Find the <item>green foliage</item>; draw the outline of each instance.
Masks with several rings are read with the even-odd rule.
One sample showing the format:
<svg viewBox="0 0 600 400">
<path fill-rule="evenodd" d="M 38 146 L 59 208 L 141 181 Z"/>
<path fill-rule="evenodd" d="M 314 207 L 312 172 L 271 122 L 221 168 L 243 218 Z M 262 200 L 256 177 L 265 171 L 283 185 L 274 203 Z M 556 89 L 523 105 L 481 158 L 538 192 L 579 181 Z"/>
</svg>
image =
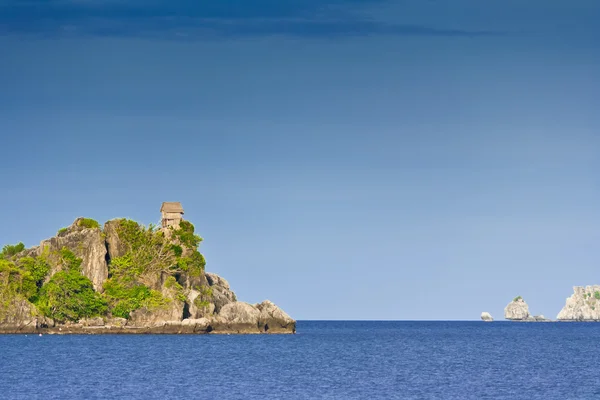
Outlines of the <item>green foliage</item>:
<svg viewBox="0 0 600 400">
<path fill-rule="evenodd" d="M 64 228 L 60 228 L 57 233 L 59 235 L 60 235 L 68 231 L 68 228 L 66 227 L 62 227 Z"/>
<path fill-rule="evenodd" d="M 183 253 L 183 250 L 181 246 L 173 244 L 172 246 L 171 244 L 171 248 L 176 257 L 181 257 Z"/>
<path fill-rule="evenodd" d="M 194 299 L 194 304 L 197 308 L 201 309 L 205 309 L 209 306 L 213 296 L 213 291 L 211 287 L 203 285 L 195 288 L 201 293 Z"/>
<path fill-rule="evenodd" d="M 164 298 L 161 293 L 150 289 L 146 285 L 132 283 L 128 284 L 122 282 L 112 277 L 104 283 L 104 295 L 110 307 L 111 312 L 113 316 L 124 318 L 129 318 L 131 312 L 142 307 L 146 307 L 150 309 L 159 307 L 167 304 L 167 299 Z"/>
<path fill-rule="evenodd" d="M 19 266 L 24 270 L 30 273 L 33 280 L 38 288 L 41 288 L 46 277 L 50 271 L 50 266 L 47 262 L 43 257 L 24 257 L 18 260 Z"/>
<path fill-rule="evenodd" d="M 520 296 L 518 296 L 514 298 L 513 301 L 515 301 L 515 302 L 520 300 L 523 298 Z"/>
<path fill-rule="evenodd" d="M 186 296 L 183 288 L 177 281 L 174 276 L 169 276 L 165 282 L 165 287 L 172 290 L 174 295 L 174 298 L 183 302 L 187 301 L 187 296 Z"/>
<path fill-rule="evenodd" d="M 5 245 L 0 253 L 0 257 L 7 258 L 9 258 L 19 253 L 25 249 L 24 243 L 20 242 L 18 244 L 14 245 Z"/>
<path fill-rule="evenodd" d="M 117 230 L 120 240 L 125 244 L 127 251 L 125 256 L 129 258 L 129 261 L 142 280 L 146 276 L 165 272 L 169 272 L 171 266 L 175 264 L 176 256 L 169 241 L 165 238 L 164 234 L 153 225 L 146 227 L 138 224 L 134 221 L 121 219 Z M 109 264 L 109 274 L 111 268 Z"/>
<path fill-rule="evenodd" d="M 36 295 L 37 289 L 36 282 L 30 272 L 18 267 L 12 262 L 0 258 L 0 315 L 2 315 L 1 310 L 6 308 L 16 298 L 27 299 Z"/>
<path fill-rule="evenodd" d="M 79 220 L 78 225 L 79 226 L 85 228 L 100 228 L 100 224 L 95 220 L 90 218 L 83 218 Z"/>
<path fill-rule="evenodd" d="M 143 265 L 135 264 L 131 253 L 129 252 L 123 256 L 112 259 L 109 266 L 110 278 L 105 282 L 103 295 L 109 304 L 109 308 L 113 316 L 125 318 L 129 318 L 131 312 L 142 307 L 146 307 L 151 309 L 163 306 L 168 304 L 168 299 L 165 299 L 160 292 L 151 289 L 142 283 L 140 281 L 144 272 Z"/>
<path fill-rule="evenodd" d="M 594 294 L 595 299 L 600 300 L 600 291 L 595 291 Z"/>
<path fill-rule="evenodd" d="M 180 243 L 185 246 L 194 249 L 198 247 L 200 243 L 203 239 L 199 236 L 194 234 L 195 229 L 193 224 L 187 221 L 181 221 L 179 224 L 179 228 L 174 230 L 173 233 L 174 237 L 179 240 Z"/>
<path fill-rule="evenodd" d="M 68 269 L 57 273 L 53 275 L 49 282 L 42 286 L 36 304 L 43 314 L 56 320 L 61 322 L 68 321 L 76 321 L 82 318 L 87 318 L 105 314 L 107 310 L 107 306 L 106 302 L 99 294 L 95 292 L 91 281 L 76 270 Z"/>
<path fill-rule="evenodd" d="M 59 263 L 62 267 L 63 270 L 76 271 L 78 272 L 81 271 L 81 267 L 82 259 L 77 257 L 72 251 L 65 247 L 58 251 Z"/>
<path fill-rule="evenodd" d="M 195 250 L 190 257 L 182 257 L 177 260 L 177 266 L 180 271 L 188 273 L 190 276 L 195 277 L 201 276 L 204 272 L 206 263 L 203 255 L 199 251 Z"/>
</svg>

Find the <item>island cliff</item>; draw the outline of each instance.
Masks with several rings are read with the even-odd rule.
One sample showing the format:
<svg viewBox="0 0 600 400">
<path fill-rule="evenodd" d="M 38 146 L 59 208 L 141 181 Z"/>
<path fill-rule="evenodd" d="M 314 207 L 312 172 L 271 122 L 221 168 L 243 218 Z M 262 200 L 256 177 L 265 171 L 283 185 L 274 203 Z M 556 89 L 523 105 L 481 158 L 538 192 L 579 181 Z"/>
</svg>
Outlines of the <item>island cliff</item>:
<svg viewBox="0 0 600 400">
<path fill-rule="evenodd" d="M 39 246 L 27 249 L 21 244 L 5 246 L 0 254 L 0 333 L 244 333 L 295 333 L 296 322 L 273 303 L 267 300 L 254 305 L 238 301 L 226 280 L 216 274 L 205 272 L 205 259 L 197 249 L 202 240 L 194 231 L 194 226 L 174 213 L 163 213 L 163 223 L 161 227 L 150 226 L 146 227 L 128 219 L 116 219 L 106 222 L 102 228 L 97 221 L 79 217 L 69 227 L 60 229 L 56 236 L 41 242 Z"/>
<path fill-rule="evenodd" d="M 575 286 L 573 295 L 567 298 L 565 306 L 562 309 L 557 316 L 558 321 L 600 321 L 600 285 L 594 285 L 585 287 L 579 286 Z"/>
</svg>

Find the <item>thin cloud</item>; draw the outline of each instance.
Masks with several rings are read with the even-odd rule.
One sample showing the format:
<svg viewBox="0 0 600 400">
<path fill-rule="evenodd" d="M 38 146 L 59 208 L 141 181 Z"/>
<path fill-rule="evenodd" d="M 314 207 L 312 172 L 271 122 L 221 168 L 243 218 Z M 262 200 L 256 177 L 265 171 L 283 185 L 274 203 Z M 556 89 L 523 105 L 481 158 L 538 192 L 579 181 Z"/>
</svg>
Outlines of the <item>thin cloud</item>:
<svg viewBox="0 0 600 400">
<path fill-rule="evenodd" d="M 418 25 L 392 24 L 368 18 L 366 5 L 386 4 L 386 0 L 330 0 L 326 2 L 319 0 L 259 0 L 251 2 L 244 0 L 223 0 L 206 4 L 197 1 L 185 0 L 173 5 L 168 2 L 153 0 L 142 2 L 134 0 L 125 3 L 108 0 L 56 0 L 44 1 L 30 0 L 26 2 L 18 1 L 0 2 L 0 35 L 32 35 L 40 37 L 90 36 L 111 37 L 148 37 L 179 40 L 194 40 L 214 38 L 232 38 L 278 36 L 322 38 L 331 37 L 381 35 L 412 36 L 459 36 L 468 37 L 493 35 L 495 32 L 473 31 L 440 28 Z"/>
</svg>

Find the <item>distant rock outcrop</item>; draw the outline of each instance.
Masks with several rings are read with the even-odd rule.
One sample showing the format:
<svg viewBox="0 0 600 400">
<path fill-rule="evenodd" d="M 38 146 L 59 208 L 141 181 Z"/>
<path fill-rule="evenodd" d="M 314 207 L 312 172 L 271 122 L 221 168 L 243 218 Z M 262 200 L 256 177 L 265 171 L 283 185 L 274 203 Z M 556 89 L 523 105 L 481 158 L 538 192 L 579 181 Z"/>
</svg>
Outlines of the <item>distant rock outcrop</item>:
<svg viewBox="0 0 600 400">
<path fill-rule="evenodd" d="M 518 296 L 505 307 L 504 312 L 504 317 L 509 320 L 516 321 L 520 321 L 533 320 L 533 317 L 530 315 L 528 306 L 521 296 Z"/>
<path fill-rule="evenodd" d="M 493 320 L 493 318 L 490 313 L 486 312 L 482 312 L 481 315 L 481 319 L 486 322 L 492 322 Z"/>
<path fill-rule="evenodd" d="M 585 287 L 579 286 L 575 286 L 573 295 L 567 299 L 565 305 L 556 317 L 560 321 L 600 321 L 600 285 L 594 285 Z"/>
</svg>

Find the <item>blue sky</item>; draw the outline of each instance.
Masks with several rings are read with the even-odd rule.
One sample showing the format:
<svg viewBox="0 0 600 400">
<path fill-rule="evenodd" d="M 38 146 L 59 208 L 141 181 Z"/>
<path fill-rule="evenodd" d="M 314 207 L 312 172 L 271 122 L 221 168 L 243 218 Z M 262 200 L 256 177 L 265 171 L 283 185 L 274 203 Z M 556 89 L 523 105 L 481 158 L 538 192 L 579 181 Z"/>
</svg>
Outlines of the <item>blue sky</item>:
<svg viewBox="0 0 600 400">
<path fill-rule="evenodd" d="M 0 1 L 0 129 L 3 150 L 0 165 L 3 186 L 0 242 L 34 245 L 82 215 L 103 221 L 124 216 L 146 223 L 158 221 L 161 201 L 181 201 L 204 241 L 207 269 L 227 277 L 240 299 L 254 303 L 269 298 L 297 319 L 477 319 L 482 310 L 500 318 L 504 305 L 518 294 L 526 298 L 533 312 L 555 317 L 575 285 L 599 284 L 600 196 L 600 120 L 597 110 L 600 99 L 600 4 L 596 1 L 416 1 L 223 1 L 203 6 L 196 1 Z"/>
</svg>

